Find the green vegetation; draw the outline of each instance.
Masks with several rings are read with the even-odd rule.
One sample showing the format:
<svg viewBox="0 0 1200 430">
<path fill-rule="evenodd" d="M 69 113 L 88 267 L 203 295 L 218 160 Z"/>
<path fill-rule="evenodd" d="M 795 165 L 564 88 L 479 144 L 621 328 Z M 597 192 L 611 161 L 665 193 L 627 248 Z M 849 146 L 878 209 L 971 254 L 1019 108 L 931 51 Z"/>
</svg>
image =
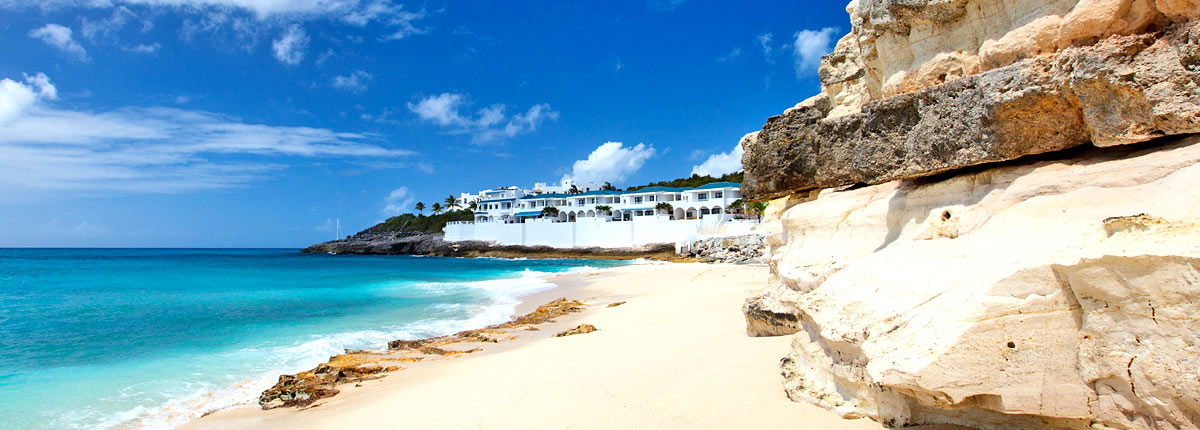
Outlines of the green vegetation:
<svg viewBox="0 0 1200 430">
<path fill-rule="evenodd" d="M 739 172 L 723 175 L 718 178 L 706 175 L 702 176 L 694 174 L 688 178 L 681 178 L 668 181 L 664 181 L 656 182 L 644 185 L 627 187 L 626 191 L 632 191 L 646 187 L 659 186 L 685 188 L 692 188 L 711 183 L 718 182 L 734 182 L 741 183 L 745 174 L 739 170 Z"/>
<path fill-rule="evenodd" d="M 541 212 L 541 216 L 546 217 L 557 217 L 560 212 L 558 208 L 551 206 L 546 206 Z"/>
<path fill-rule="evenodd" d="M 389 218 L 383 222 L 367 229 L 363 233 L 411 232 L 440 232 L 449 221 L 474 221 L 474 213 L 470 210 L 453 210 L 444 213 L 428 216 L 422 214 L 416 215 L 409 213 L 403 214 Z"/>
<path fill-rule="evenodd" d="M 737 199 L 729 204 L 729 210 L 735 213 L 743 213 L 743 212 L 761 217 L 767 206 L 767 202 L 745 202 L 741 199 Z"/>
<path fill-rule="evenodd" d="M 734 213 L 742 213 L 745 207 L 745 202 L 741 199 L 737 199 L 732 202 L 728 205 L 728 210 Z"/>
<path fill-rule="evenodd" d="M 425 206 L 423 202 L 417 202 L 414 207 L 419 213 L 423 213 L 423 211 L 425 208 Z"/>
<path fill-rule="evenodd" d="M 611 206 L 605 205 L 597 205 L 596 207 L 595 205 L 595 210 L 601 213 L 601 214 L 610 215 L 612 210 Z"/>
<path fill-rule="evenodd" d="M 660 202 L 655 206 L 656 212 L 664 212 L 668 214 L 672 212 L 674 208 L 670 203 L 666 202 Z"/>
</svg>

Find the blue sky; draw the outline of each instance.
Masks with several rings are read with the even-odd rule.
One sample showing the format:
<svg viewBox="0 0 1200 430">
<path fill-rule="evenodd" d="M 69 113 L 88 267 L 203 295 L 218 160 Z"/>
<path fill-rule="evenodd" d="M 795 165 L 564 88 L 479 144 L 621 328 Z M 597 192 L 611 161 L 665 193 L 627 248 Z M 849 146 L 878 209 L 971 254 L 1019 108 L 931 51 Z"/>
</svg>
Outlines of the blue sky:
<svg viewBox="0 0 1200 430">
<path fill-rule="evenodd" d="M 608 181 L 624 186 L 690 175 L 695 170 L 717 173 L 737 169 L 735 146 L 742 135 L 760 128 L 767 118 L 820 91 L 815 65 L 848 28 L 843 2 L 658 0 L 619 2 L 492 2 L 403 3 L 381 0 L 0 0 L 0 123 L 0 246 L 231 247 L 297 247 L 332 238 L 335 218 L 348 233 L 367 227 L 416 201 L 435 202 L 458 192 L 571 177 Z"/>
</svg>

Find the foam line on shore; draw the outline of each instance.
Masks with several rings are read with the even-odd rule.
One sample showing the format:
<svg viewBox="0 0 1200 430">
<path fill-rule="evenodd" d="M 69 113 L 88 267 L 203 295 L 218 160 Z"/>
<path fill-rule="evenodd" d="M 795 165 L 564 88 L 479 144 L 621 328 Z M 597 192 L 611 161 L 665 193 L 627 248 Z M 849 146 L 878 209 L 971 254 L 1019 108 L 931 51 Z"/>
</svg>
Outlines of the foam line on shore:
<svg viewBox="0 0 1200 430">
<path fill-rule="evenodd" d="M 161 405 L 142 405 L 101 418 L 98 428 L 105 429 L 127 428 L 170 429 L 214 412 L 242 407 L 256 407 L 259 394 L 271 387 L 281 374 L 292 374 L 312 368 L 349 349 L 384 349 L 389 341 L 399 339 L 415 339 L 447 335 L 464 330 L 480 328 L 510 320 L 516 313 L 522 297 L 552 289 L 557 286 L 547 279 L 558 275 L 588 273 L 601 270 L 591 266 L 579 266 L 560 272 L 547 272 L 524 269 L 515 276 L 464 282 L 438 282 L 408 283 L 403 287 L 421 289 L 432 292 L 447 292 L 458 289 L 469 291 L 483 292 L 488 298 L 488 303 L 481 305 L 458 304 L 438 306 L 444 311 L 457 310 L 449 307 L 471 307 L 470 317 L 450 319 L 429 318 L 410 322 L 381 330 L 360 330 L 321 336 L 292 345 L 272 347 L 266 355 L 280 361 L 269 370 L 227 386 L 219 387 L 212 384 L 180 381 L 180 385 L 197 386 L 187 394 L 168 396 L 172 398 Z M 260 356 L 260 349 L 247 348 L 227 354 L 229 360 L 238 360 L 237 355 Z M 84 428 L 67 421 L 55 424 L 67 428 Z"/>
</svg>

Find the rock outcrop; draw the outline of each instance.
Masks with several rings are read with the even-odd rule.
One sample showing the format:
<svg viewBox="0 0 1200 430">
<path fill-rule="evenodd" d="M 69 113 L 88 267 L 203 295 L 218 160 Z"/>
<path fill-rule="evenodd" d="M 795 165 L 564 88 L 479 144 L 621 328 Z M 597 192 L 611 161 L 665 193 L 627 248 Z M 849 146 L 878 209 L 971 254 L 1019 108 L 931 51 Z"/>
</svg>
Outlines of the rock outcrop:
<svg viewBox="0 0 1200 430">
<path fill-rule="evenodd" d="M 584 323 L 573 328 L 565 330 L 556 334 L 555 337 L 563 337 L 576 335 L 589 333 L 594 332 L 598 330 L 594 325 Z"/>
<path fill-rule="evenodd" d="M 803 190 L 858 184 L 876 184 L 1086 145 L 1107 146 L 1140 142 L 1165 136 L 1200 132 L 1200 24 L 1186 19 L 1195 7 L 1160 1 L 1158 7 L 1147 0 L 1054 1 L 878 0 L 850 3 L 854 31 L 840 41 L 834 53 L 824 59 L 820 72 L 824 92 L 769 120 L 760 133 L 745 142 L 743 193 L 751 199 L 777 198 Z"/>
<path fill-rule="evenodd" d="M 755 335 L 795 334 L 792 353 L 783 360 L 786 390 L 791 398 L 825 406 L 849 417 L 867 416 L 892 425 L 948 423 L 988 428 L 1200 428 L 1200 240 L 1200 137 L 1150 148 L 1112 148 L 1063 159 L 993 168 L 934 180 L 896 182 L 841 191 L 823 189 L 815 198 L 775 203 L 767 222 L 772 278 L 770 292 L 746 302 L 748 329 Z"/>
<path fill-rule="evenodd" d="M 953 424 L 979 428 L 1146 429 L 1200 429 L 1200 260 L 1200 61 L 1200 2 L 1188 0 L 858 0 L 848 5 L 853 29 L 821 64 L 822 93 L 771 119 L 760 132 L 745 137 L 743 193 L 750 199 L 772 199 L 758 232 L 765 234 L 770 279 L 767 291 L 744 304 L 748 334 L 758 336 L 792 335 L 792 351 L 781 360 L 785 390 L 793 400 L 814 403 L 849 417 L 869 417 L 891 426 Z"/>
<path fill-rule="evenodd" d="M 762 235 L 754 234 L 745 235 L 718 237 L 701 239 L 691 243 L 687 252 L 687 257 L 703 262 L 742 264 L 761 264 L 765 246 Z"/>
<path fill-rule="evenodd" d="M 389 342 L 386 350 L 348 350 L 311 370 L 291 375 L 281 375 L 275 385 L 260 394 L 259 403 L 263 410 L 284 407 L 306 407 L 321 399 L 340 394 L 339 386 L 382 377 L 391 372 L 403 369 L 404 364 L 458 356 L 482 351 L 481 345 L 491 344 L 518 339 L 522 332 L 537 331 L 537 325 L 552 322 L 557 318 L 582 311 L 585 305 L 577 300 L 559 298 L 540 306 L 534 311 L 515 318 L 510 321 L 478 329 L 462 331 L 451 335 L 412 340 L 399 339 Z M 581 330 L 572 334 L 586 333 L 597 329 L 587 323 L 571 330 Z"/>
</svg>

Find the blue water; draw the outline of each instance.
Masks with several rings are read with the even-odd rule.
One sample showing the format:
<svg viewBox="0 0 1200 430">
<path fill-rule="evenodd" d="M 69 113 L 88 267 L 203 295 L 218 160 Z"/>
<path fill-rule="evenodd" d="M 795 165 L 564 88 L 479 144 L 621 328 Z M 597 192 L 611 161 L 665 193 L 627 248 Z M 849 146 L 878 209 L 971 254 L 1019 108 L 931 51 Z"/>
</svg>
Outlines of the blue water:
<svg viewBox="0 0 1200 430">
<path fill-rule="evenodd" d="M 301 254 L 293 250 L 70 249 L 0 249 L 0 407 L 1 427 L 17 429 L 124 428 L 170 428 L 213 410 L 249 404 L 281 374 L 308 369 L 347 348 L 381 348 L 391 339 L 441 335 L 507 320 L 515 311 L 516 297 L 552 286 L 543 279 L 547 274 L 624 264 L 604 261 L 471 259 Z"/>
</svg>

